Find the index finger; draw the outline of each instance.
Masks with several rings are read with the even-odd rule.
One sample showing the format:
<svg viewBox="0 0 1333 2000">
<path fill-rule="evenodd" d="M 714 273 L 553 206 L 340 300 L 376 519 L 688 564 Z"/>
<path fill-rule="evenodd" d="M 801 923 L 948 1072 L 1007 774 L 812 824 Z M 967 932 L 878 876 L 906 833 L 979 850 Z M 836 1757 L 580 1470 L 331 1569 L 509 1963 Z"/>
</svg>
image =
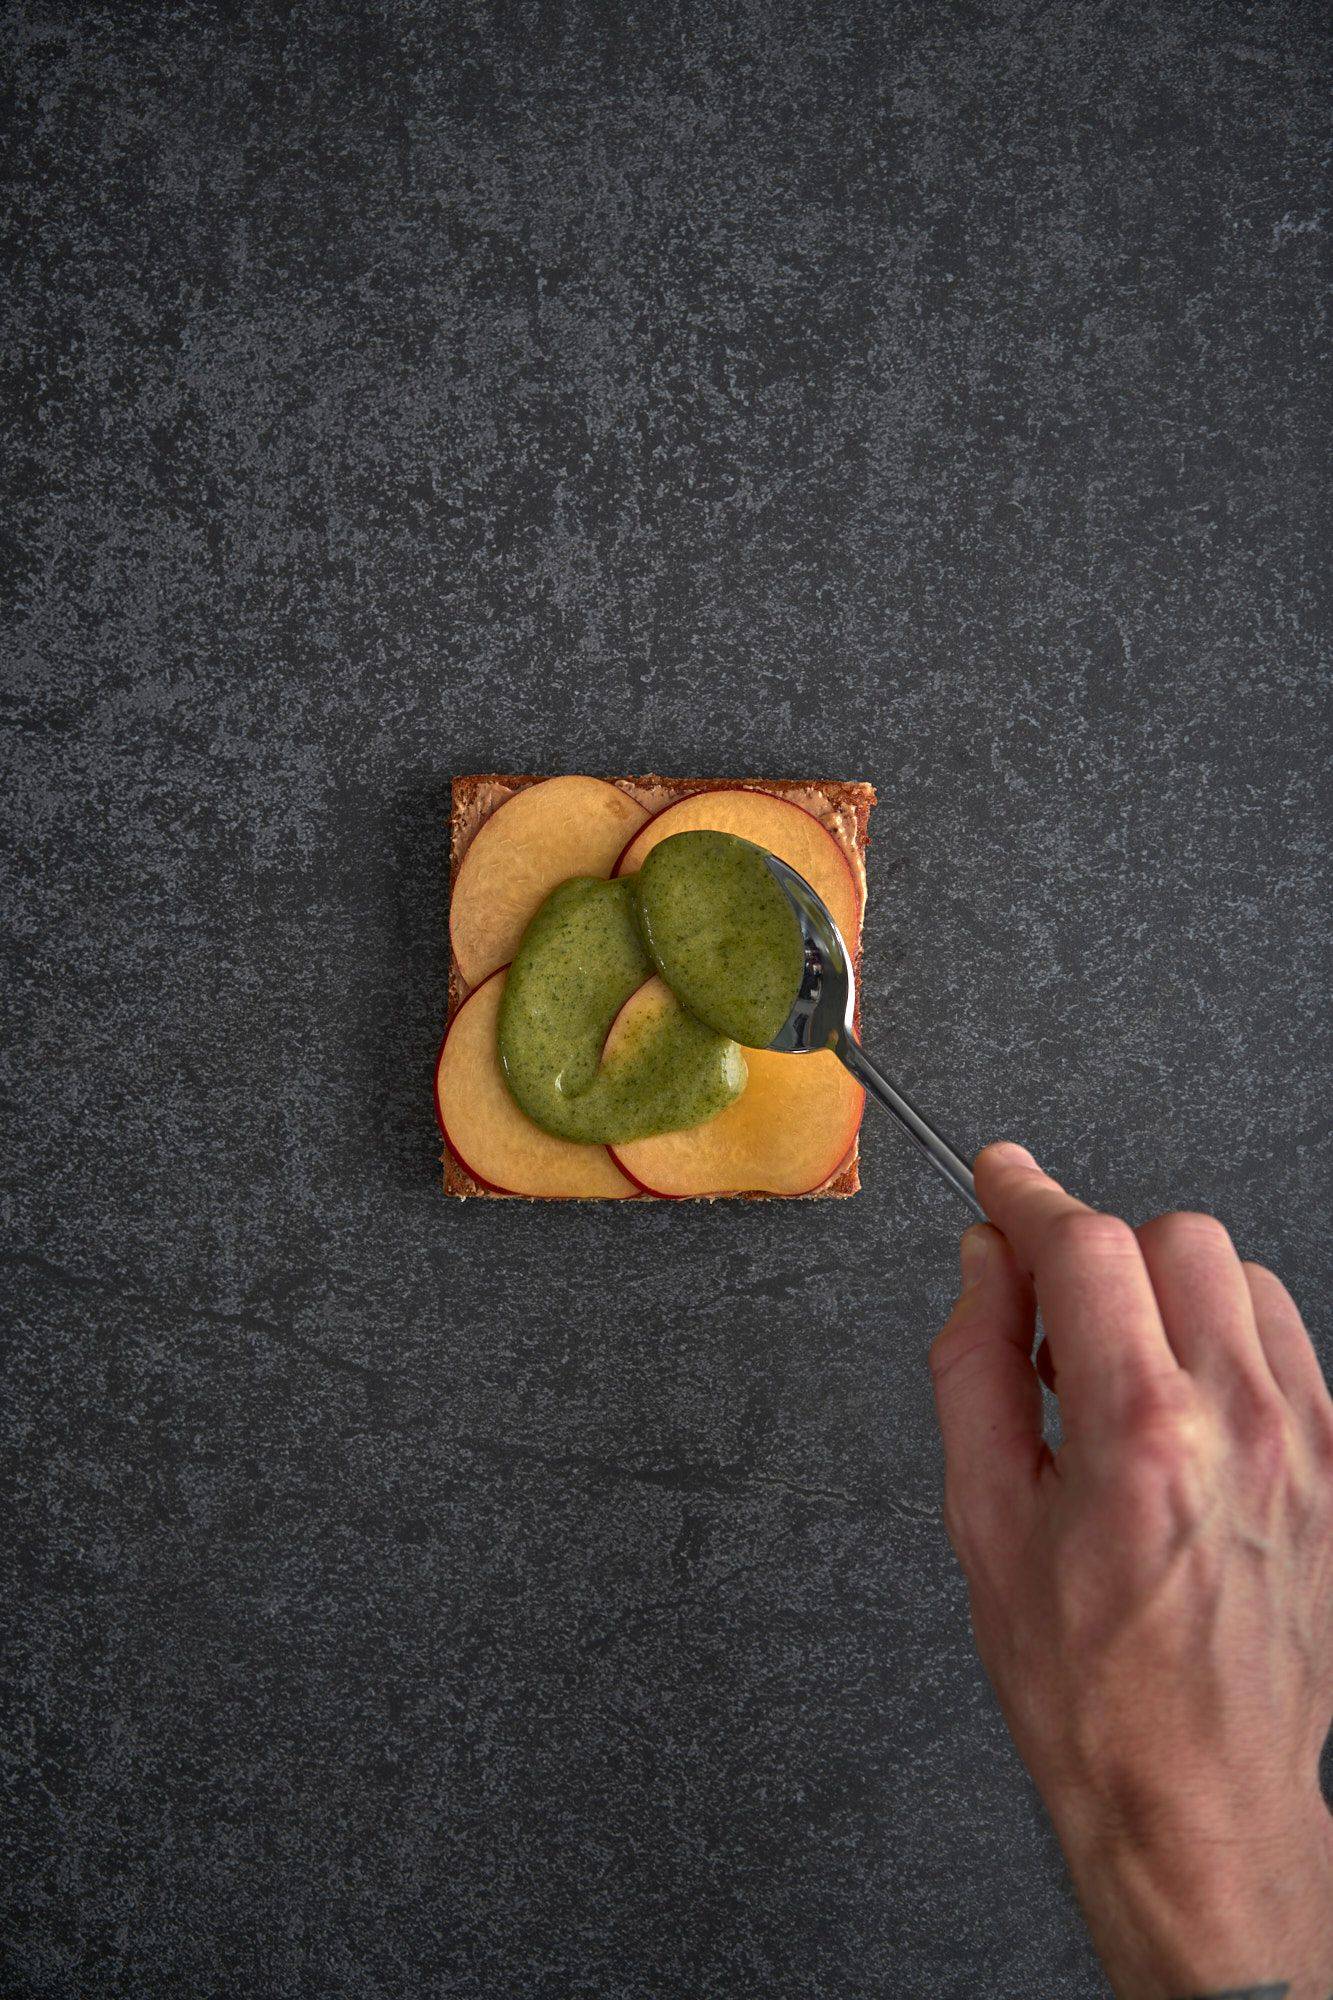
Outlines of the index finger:
<svg viewBox="0 0 1333 2000">
<path fill-rule="evenodd" d="M 1040 1169 L 1024 1148 L 1001 1142 L 984 1149 L 975 1162 L 977 1194 L 990 1217 L 1008 1239 L 1020 1266 L 1031 1274 L 1060 1383 L 1061 1406 L 1070 1426 L 1119 1422 L 1138 1410 L 1157 1383 L 1180 1372 L 1163 1325 L 1151 1281 L 1134 1233 L 1127 1223 L 1080 1203 Z"/>
</svg>

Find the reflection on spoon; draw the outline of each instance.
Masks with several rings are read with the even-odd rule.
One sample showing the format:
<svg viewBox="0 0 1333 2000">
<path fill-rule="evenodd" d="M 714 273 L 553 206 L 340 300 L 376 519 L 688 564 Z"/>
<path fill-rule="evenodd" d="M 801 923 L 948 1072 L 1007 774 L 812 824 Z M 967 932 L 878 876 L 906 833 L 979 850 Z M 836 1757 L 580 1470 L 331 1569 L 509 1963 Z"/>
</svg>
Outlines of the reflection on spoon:
<svg viewBox="0 0 1333 2000">
<path fill-rule="evenodd" d="M 804 950 L 804 966 L 798 993 L 785 1022 L 769 1045 L 774 1051 L 794 1054 L 830 1048 L 870 1094 L 902 1124 L 940 1174 L 984 1221 L 985 1215 L 977 1199 L 970 1167 L 866 1056 L 854 1031 L 855 979 L 850 953 L 825 903 L 801 875 L 771 853 L 764 857 L 769 870 L 785 892 L 800 925 Z"/>
</svg>

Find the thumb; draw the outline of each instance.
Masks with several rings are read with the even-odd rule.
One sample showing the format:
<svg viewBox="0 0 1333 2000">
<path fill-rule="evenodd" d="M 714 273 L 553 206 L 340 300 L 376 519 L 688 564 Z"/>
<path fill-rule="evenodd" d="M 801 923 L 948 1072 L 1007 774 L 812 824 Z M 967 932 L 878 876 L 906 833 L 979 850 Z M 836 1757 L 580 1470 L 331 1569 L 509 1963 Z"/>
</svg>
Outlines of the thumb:
<svg viewBox="0 0 1333 2000">
<path fill-rule="evenodd" d="M 974 1540 L 977 1526 L 995 1519 L 999 1508 L 1006 1521 L 1030 1491 L 1043 1457 L 1041 1387 L 1030 1357 L 1035 1325 L 1035 1302 L 1030 1279 L 1019 1269 L 1007 1240 L 989 1224 L 969 1228 L 962 1241 L 963 1288 L 949 1318 L 930 1350 L 930 1364 L 945 1455 L 947 1517 L 953 1539 Z"/>
</svg>

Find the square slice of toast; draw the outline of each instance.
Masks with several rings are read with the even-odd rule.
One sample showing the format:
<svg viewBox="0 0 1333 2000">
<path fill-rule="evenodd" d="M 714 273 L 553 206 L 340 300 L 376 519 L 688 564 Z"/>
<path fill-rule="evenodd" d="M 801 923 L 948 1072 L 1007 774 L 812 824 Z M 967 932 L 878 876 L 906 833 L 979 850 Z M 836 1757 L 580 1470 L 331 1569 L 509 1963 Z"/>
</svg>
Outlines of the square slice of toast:
<svg viewBox="0 0 1333 2000">
<path fill-rule="evenodd" d="M 651 774 L 638 777 L 615 777 L 608 780 L 652 815 L 685 796 L 703 791 L 749 789 L 785 798 L 811 812 L 834 838 L 847 859 L 860 890 L 864 909 L 870 813 L 877 799 L 873 785 L 858 781 L 841 781 L 672 778 Z M 543 782 L 543 775 L 480 773 L 454 777 L 451 789 L 450 846 L 450 892 L 465 854 L 482 825 L 507 800 L 525 788 Z M 800 1195 L 784 1196 L 759 1193 L 734 1196 L 694 1196 L 686 1199 L 815 1199 L 853 1195 L 859 1188 L 859 1135 L 846 1159 L 825 1184 Z M 501 1193 L 476 1181 L 445 1146 L 442 1153 L 443 1182 L 446 1193 L 460 1198 L 529 1199 L 533 1197 Z M 448 1022 L 470 991 L 451 952 L 448 997 Z M 861 949 L 860 924 L 855 937 L 847 940 L 859 972 Z"/>
</svg>

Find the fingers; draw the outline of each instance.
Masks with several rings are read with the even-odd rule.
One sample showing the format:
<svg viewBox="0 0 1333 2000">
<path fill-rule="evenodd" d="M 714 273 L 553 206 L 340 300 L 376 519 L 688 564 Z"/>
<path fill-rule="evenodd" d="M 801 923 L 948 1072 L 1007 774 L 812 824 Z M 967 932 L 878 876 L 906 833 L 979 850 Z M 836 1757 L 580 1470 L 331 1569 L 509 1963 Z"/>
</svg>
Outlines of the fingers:
<svg viewBox="0 0 1333 2000">
<path fill-rule="evenodd" d="M 1087 1208 L 1041 1171 L 1022 1147 L 1000 1144 L 985 1148 L 975 1162 L 977 1194 L 990 1217 L 1012 1245 L 1019 1268 L 1032 1274 L 1059 1383 L 1066 1428 L 1099 1427 L 1128 1420 L 1151 1402 L 1155 1387 L 1179 1373 L 1138 1243 L 1127 1223 Z"/>
<path fill-rule="evenodd" d="M 1011 1245 L 1020 1270 L 1031 1271 L 1047 1334 L 1036 1356 L 1036 1375 L 1061 1396 L 1066 1423 L 1104 1424 L 1107 1419 L 1151 1412 L 1155 1397 L 1169 1396 L 1181 1372 L 1230 1401 L 1241 1391 L 1271 1397 L 1275 1385 L 1327 1448 L 1333 1450 L 1333 1401 L 1298 1310 L 1278 1278 L 1260 1266 L 1241 1263 L 1225 1227 L 1211 1216 L 1181 1212 L 1155 1218 L 1137 1231 L 1078 1202 L 1040 1169 L 1025 1148 L 1003 1143 L 985 1148 L 975 1163 L 978 1196 Z"/>
<path fill-rule="evenodd" d="M 1227 1230 L 1213 1216 L 1181 1212 L 1155 1217 L 1136 1232 L 1169 1342 L 1181 1366 L 1223 1396 L 1246 1384 L 1271 1391 L 1272 1380 L 1258 1332 L 1250 1288 Z"/>
<path fill-rule="evenodd" d="M 1268 1365 L 1282 1393 L 1304 1421 L 1315 1426 L 1325 1442 L 1333 1442 L 1333 1404 L 1314 1349 L 1296 1305 L 1280 1280 L 1269 1269 L 1247 1262 L 1240 1267 L 1250 1295 L 1258 1336 Z"/>
<path fill-rule="evenodd" d="M 1040 1388 L 1030 1358 L 1035 1312 L 1031 1284 L 1017 1266 L 1007 1242 L 993 1229 L 976 1225 L 962 1240 L 964 1286 L 950 1318 L 931 1348 L 930 1362 L 946 1462 L 946 1509 L 956 1545 L 961 1523 L 998 1518 L 1013 1527 L 1043 1460 Z"/>
</svg>

